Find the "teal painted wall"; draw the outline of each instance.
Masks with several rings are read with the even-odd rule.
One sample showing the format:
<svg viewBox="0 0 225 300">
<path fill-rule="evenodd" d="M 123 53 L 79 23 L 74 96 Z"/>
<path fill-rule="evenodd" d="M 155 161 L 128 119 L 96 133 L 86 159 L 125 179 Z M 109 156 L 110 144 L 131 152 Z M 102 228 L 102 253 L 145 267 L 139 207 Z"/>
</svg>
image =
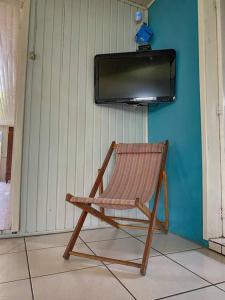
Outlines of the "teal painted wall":
<svg viewBox="0 0 225 300">
<path fill-rule="evenodd" d="M 167 165 L 169 185 L 170 231 L 184 237 L 197 242 L 203 244 L 202 235 L 203 226 L 202 221 L 202 171 L 201 148 L 200 105 L 199 77 L 198 56 L 198 17 L 197 0 L 156 0 L 149 10 L 149 23 L 153 29 L 154 33 L 154 38 L 152 44 L 152 49 L 159 49 L 174 48 L 177 53 L 177 63 L 176 102 L 172 104 L 162 105 L 153 109 L 149 106 L 149 142 L 168 139 L 170 143 L 168 161 Z"/>
</svg>

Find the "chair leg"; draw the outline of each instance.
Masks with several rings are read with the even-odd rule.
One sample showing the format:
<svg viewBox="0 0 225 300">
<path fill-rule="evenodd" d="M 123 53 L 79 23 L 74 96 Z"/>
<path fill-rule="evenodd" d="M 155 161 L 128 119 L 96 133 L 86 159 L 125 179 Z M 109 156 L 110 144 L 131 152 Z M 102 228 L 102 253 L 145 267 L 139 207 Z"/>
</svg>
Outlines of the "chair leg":
<svg viewBox="0 0 225 300">
<path fill-rule="evenodd" d="M 166 233 L 168 233 L 169 221 L 169 216 L 168 199 L 168 189 L 167 176 L 165 171 L 163 172 L 163 176 L 164 192 L 164 201 L 165 217 L 165 227 Z"/>
<path fill-rule="evenodd" d="M 64 260 L 65 259 L 69 259 L 70 255 L 69 252 L 72 251 L 77 239 L 79 235 L 85 220 L 87 215 L 87 212 L 83 211 L 74 230 L 70 240 L 63 255 Z"/>
<path fill-rule="evenodd" d="M 154 225 L 155 221 L 154 219 L 156 219 L 156 215 L 155 213 L 152 217 L 151 222 L 148 229 L 147 239 L 146 240 L 144 252 L 143 256 L 141 269 L 140 272 L 143 277 L 146 273 L 146 271 L 148 263 L 150 251 L 152 243 L 154 229 Z"/>
<path fill-rule="evenodd" d="M 154 206 L 151 215 L 146 242 L 143 256 L 141 269 L 140 272 L 143 277 L 146 273 L 146 271 L 148 263 L 151 246 L 153 237 L 153 233 L 157 215 L 157 211 L 158 207 L 160 193 L 162 181 L 162 173 L 161 173 L 157 188 L 155 197 Z"/>
</svg>

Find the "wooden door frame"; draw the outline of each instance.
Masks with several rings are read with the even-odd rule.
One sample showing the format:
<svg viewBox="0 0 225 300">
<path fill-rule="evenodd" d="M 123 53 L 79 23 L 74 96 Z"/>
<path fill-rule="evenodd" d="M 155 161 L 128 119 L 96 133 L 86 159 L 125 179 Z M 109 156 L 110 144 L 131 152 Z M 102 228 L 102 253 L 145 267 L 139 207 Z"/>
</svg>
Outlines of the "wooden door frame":
<svg viewBox="0 0 225 300">
<path fill-rule="evenodd" d="M 222 14 L 222 11 L 225 10 L 225 5 L 224 0 L 216 0 L 217 22 L 218 44 L 218 66 L 219 88 L 219 111 L 220 133 L 220 143 L 221 165 L 221 209 L 222 231 L 222 236 L 225 236 L 225 167 L 224 169 L 225 163 L 225 116 L 224 112 L 225 92 L 225 40 L 224 36 L 225 32 L 224 33 L 225 27 L 225 21 L 222 20 L 225 14 Z"/>
<path fill-rule="evenodd" d="M 20 214 L 21 186 L 22 157 L 23 133 L 24 109 L 25 92 L 26 76 L 27 60 L 28 38 L 29 26 L 30 4 L 30 0 L 21 1 L 21 6 L 20 23 L 19 34 L 18 57 L 17 69 L 18 71 L 16 87 L 16 96 L 17 94 L 15 112 L 14 135 L 14 140 L 12 160 L 12 166 L 11 189 L 10 197 L 11 201 L 11 215 L 12 219 L 11 226 L 11 232 L 19 232 Z"/>
<path fill-rule="evenodd" d="M 221 144 L 221 119 L 224 120 L 223 111 L 223 107 L 221 107 L 221 89 L 220 82 L 221 78 L 220 70 L 221 58 L 219 37 L 220 33 L 218 30 L 218 12 L 220 0 L 198 0 L 198 16 L 199 48 L 199 65 L 200 87 L 201 119 L 202 143 L 202 164 L 203 186 L 203 238 L 207 240 L 211 238 L 221 237 L 223 233 L 222 228 L 221 208 L 224 195 L 223 191 L 224 189 L 224 174 L 222 166 L 224 154 L 222 150 L 224 137 Z"/>
</svg>

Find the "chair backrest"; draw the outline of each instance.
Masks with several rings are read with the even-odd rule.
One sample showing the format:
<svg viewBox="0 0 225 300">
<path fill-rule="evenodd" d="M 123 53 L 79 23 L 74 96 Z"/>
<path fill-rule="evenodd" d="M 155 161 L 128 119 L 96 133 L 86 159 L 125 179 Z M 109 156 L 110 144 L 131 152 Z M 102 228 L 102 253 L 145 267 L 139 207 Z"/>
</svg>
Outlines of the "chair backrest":
<svg viewBox="0 0 225 300">
<path fill-rule="evenodd" d="M 116 149 L 116 163 L 110 180 L 108 185 L 101 196 L 101 198 L 126 199 L 134 200 L 138 198 L 143 203 L 151 199 L 152 196 L 155 191 L 158 181 L 165 148 L 165 143 L 160 143 L 156 144 L 117 144 Z"/>
</svg>

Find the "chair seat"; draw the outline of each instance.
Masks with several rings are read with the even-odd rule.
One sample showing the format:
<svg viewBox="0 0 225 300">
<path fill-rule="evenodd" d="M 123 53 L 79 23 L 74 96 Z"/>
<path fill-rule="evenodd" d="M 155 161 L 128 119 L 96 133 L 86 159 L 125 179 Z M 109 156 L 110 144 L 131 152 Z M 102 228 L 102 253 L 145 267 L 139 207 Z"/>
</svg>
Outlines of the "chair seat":
<svg viewBox="0 0 225 300">
<path fill-rule="evenodd" d="M 70 194 L 67 194 L 66 199 L 68 202 L 73 203 L 93 204 L 100 206 L 100 207 L 116 209 L 125 209 L 134 208 L 135 206 L 135 200 L 121 199 L 104 198 L 96 197 L 98 198 L 82 197 L 77 197 Z"/>
</svg>

